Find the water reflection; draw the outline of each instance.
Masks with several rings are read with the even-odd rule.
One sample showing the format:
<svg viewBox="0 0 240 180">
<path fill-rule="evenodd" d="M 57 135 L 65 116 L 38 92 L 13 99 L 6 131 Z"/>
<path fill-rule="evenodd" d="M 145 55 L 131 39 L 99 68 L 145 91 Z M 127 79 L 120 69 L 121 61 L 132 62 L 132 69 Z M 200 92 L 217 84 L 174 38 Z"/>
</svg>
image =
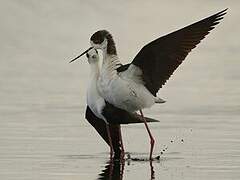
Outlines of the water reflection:
<svg viewBox="0 0 240 180">
<path fill-rule="evenodd" d="M 123 178 L 123 174 L 124 170 L 125 162 L 118 161 L 112 160 L 114 161 L 108 161 L 106 165 L 102 171 L 99 175 L 99 180 L 122 180 Z"/>
<path fill-rule="evenodd" d="M 155 179 L 155 173 L 154 168 L 152 162 L 154 161 L 150 161 L 150 168 L 151 172 L 150 170 L 151 174 L 151 179 L 150 177 L 151 180 Z"/>
<path fill-rule="evenodd" d="M 101 173 L 99 175 L 98 180 L 123 180 L 123 176 L 124 172 L 125 161 L 116 161 L 112 160 L 114 161 L 108 161 L 105 166 Z M 151 161 L 149 162 L 150 168 L 150 172 L 151 172 L 150 176 L 150 180 L 151 180 L 155 179 L 155 175 L 154 177 L 155 171 L 154 172 L 153 162 Z M 127 165 L 129 165 L 131 164 L 131 160 L 127 160 Z"/>
</svg>

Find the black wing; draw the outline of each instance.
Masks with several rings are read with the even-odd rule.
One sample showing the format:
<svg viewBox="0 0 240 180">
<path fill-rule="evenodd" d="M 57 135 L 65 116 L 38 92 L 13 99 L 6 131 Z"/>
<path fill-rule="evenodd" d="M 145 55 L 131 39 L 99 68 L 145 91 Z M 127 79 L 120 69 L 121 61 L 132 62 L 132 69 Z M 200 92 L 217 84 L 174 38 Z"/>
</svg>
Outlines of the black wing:
<svg viewBox="0 0 240 180">
<path fill-rule="evenodd" d="M 183 61 L 191 50 L 196 47 L 196 46 L 219 22 L 223 17 L 226 13 L 226 9 L 222 11 L 200 21 L 176 31 L 155 40 L 143 47 L 139 53 L 137 54 L 132 63 L 140 68 L 143 72 L 143 80 L 147 89 L 155 96 L 158 91 L 166 82 L 177 68 Z"/>
<path fill-rule="evenodd" d="M 116 72 L 121 72 L 126 71 L 131 64 L 130 63 L 128 64 L 122 65 L 116 69 L 118 71 Z"/>
<path fill-rule="evenodd" d="M 132 113 L 116 107 L 106 101 L 105 102 L 106 104 L 102 111 L 102 114 L 110 124 L 127 124 L 140 123 L 144 123 L 144 122 L 141 116 L 135 113 Z M 158 120 L 146 117 L 145 118 L 147 122 L 159 122 Z"/>
<path fill-rule="evenodd" d="M 100 119 L 94 115 L 94 114 L 88 106 L 87 105 L 86 114 L 85 112 L 85 117 L 88 121 L 95 129 L 98 133 L 104 140 L 109 146 L 109 141 L 107 133 L 106 123 L 101 119 Z M 121 152 L 120 135 L 119 137 L 120 133 L 121 129 L 120 130 L 120 125 L 114 124 L 110 124 L 110 131 L 113 147 L 115 153 L 114 155 L 116 159 L 119 155 L 120 157 Z"/>
</svg>

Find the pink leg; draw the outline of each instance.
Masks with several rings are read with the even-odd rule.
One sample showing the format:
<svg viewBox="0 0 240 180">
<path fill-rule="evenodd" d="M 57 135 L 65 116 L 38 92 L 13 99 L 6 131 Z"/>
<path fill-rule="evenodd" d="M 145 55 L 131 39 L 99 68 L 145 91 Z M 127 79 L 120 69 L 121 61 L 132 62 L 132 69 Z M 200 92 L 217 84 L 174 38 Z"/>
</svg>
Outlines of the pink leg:
<svg viewBox="0 0 240 180">
<path fill-rule="evenodd" d="M 140 113 L 144 121 L 144 123 L 150 138 L 150 142 L 151 146 L 150 151 L 150 155 L 149 159 L 152 160 L 152 155 L 155 141 L 152 135 L 148 126 L 145 118 L 143 114 L 142 110 L 140 110 Z"/>
<path fill-rule="evenodd" d="M 120 125 L 119 138 L 120 136 L 121 150 L 121 159 L 124 160 L 124 155 L 125 155 L 123 142 L 122 138 L 121 127 Z"/>
<path fill-rule="evenodd" d="M 110 159 L 114 158 L 113 157 L 113 149 L 112 140 L 110 132 L 109 126 L 107 123 L 106 126 L 109 142 L 110 150 Z"/>
</svg>

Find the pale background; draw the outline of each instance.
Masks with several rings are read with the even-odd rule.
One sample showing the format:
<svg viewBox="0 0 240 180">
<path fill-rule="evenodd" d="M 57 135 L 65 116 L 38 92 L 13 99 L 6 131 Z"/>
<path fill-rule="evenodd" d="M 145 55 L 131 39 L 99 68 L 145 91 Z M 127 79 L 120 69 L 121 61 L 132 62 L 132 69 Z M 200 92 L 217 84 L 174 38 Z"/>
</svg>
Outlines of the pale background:
<svg viewBox="0 0 240 180">
<path fill-rule="evenodd" d="M 168 145 L 168 150 L 164 153 L 160 162 L 154 163 L 155 179 L 240 179 L 240 71 L 240 54 L 239 50 L 240 42 L 239 34 L 240 30 L 240 3 L 236 1 L 219 1 L 215 0 L 191 1 L 184 0 L 180 1 L 118 1 L 42 0 L 0 0 L 0 179 L 96 179 L 108 160 L 108 148 L 84 118 L 84 114 L 86 103 L 86 89 L 89 71 L 87 62 L 85 57 L 69 65 L 69 60 L 88 48 L 90 35 L 100 29 L 107 29 L 113 34 L 120 59 L 124 63 L 131 61 L 143 45 L 156 38 L 229 7 L 228 13 L 224 19 L 197 48 L 192 52 L 159 94 L 167 103 L 155 106 L 149 110 L 145 110 L 146 115 L 159 119 L 160 123 L 150 125 L 156 140 L 155 155 L 159 154 L 164 147 Z M 148 137 L 143 125 L 135 125 L 123 127 L 123 133 L 126 150 L 136 157 L 141 156 L 146 157 L 149 150 Z M 150 179 L 149 167 L 147 162 L 134 162 L 125 166 L 124 179 Z"/>
</svg>

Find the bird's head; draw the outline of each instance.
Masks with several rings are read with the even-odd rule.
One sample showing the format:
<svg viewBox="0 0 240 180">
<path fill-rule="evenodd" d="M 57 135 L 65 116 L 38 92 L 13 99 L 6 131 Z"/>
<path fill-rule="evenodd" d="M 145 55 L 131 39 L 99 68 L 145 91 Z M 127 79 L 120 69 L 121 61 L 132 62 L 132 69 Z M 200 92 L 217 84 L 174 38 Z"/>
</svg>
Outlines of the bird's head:
<svg viewBox="0 0 240 180">
<path fill-rule="evenodd" d="M 93 48 L 94 49 L 90 49 L 86 54 L 86 55 L 88 59 L 88 63 L 91 64 L 98 63 L 99 59 L 99 56 L 97 50 Z"/>
<path fill-rule="evenodd" d="M 91 36 L 90 41 L 91 46 L 95 48 L 95 49 L 99 49 L 103 50 L 107 48 L 108 41 L 111 37 L 112 40 L 112 37 L 110 33 L 108 31 L 104 30 L 100 30 L 96 32 Z"/>
<path fill-rule="evenodd" d="M 82 56 L 82 55 L 86 54 L 90 50 L 94 48 L 95 49 L 99 49 L 103 50 L 107 49 L 107 52 L 111 54 L 116 54 L 115 44 L 113 40 L 112 36 L 108 31 L 104 30 L 101 30 L 96 32 L 91 36 L 90 41 L 91 47 L 85 51 L 75 58 L 70 61 L 70 63 L 76 60 Z M 109 43 L 109 48 L 108 46 Z"/>
</svg>

